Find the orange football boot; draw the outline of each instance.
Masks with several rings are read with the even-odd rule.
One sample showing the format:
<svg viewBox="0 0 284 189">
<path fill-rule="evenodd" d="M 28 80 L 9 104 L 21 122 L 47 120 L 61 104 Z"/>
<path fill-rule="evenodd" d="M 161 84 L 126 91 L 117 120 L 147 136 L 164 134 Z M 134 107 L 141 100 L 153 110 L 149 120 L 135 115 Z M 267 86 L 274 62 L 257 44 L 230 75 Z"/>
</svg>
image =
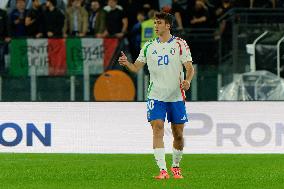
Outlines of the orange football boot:
<svg viewBox="0 0 284 189">
<path fill-rule="evenodd" d="M 177 179 L 182 179 L 183 177 L 181 173 L 181 169 L 178 167 L 172 167 L 171 170 L 172 173 L 174 178 Z"/>
<path fill-rule="evenodd" d="M 169 179 L 170 177 L 166 170 L 161 170 L 159 175 L 154 177 L 156 179 Z"/>
</svg>

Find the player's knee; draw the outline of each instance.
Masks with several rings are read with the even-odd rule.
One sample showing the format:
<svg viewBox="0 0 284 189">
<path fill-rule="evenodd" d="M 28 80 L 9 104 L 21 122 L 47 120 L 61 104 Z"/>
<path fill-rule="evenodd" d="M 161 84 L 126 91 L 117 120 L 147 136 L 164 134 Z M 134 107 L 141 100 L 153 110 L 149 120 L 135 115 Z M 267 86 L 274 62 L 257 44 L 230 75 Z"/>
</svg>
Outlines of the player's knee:
<svg viewBox="0 0 284 189">
<path fill-rule="evenodd" d="M 157 139 L 162 140 L 163 140 L 163 136 L 165 135 L 158 133 L 160 134 L 154 134 L 154 137 L 157 141 Z"/>
<path fill-rule="evenodd" d="M 162 129 L 156 129 L 156 131 L 155 129 L 153 133 L 154 137 L 158 138 L 162 138 L 164 135 L 164 130 Z"/>
<path fill-rule="evenodd" d="M 180 132 L 180 134 L 175 134 L 174 136 L 174 140 L 177 141 L 183 141 L 183 136 Z"/>
<path fill-rule="evenodd" d="M 155 127 L 155 129 L 153 131 L 153 135 L 157 138 L 162 138 L 164 135 L 164 131 L 163 127 Z"/>
</svg>

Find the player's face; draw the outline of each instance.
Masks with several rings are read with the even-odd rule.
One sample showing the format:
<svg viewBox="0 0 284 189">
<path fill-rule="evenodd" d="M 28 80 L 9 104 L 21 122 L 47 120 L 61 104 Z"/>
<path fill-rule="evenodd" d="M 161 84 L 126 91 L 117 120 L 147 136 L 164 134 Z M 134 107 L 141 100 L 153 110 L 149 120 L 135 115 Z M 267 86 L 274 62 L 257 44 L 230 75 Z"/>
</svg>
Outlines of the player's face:
<svg viewBox="0 0 284 189">
<path fill-rule="evenodd" d="M 165 22 L 165 20 L 161 19 L 155 19 L 154 24 L 154 26 L 156 34 L 160 36 L 161 35 L 162 35 L 170 30 L 170 25 Z"/>
</svg>

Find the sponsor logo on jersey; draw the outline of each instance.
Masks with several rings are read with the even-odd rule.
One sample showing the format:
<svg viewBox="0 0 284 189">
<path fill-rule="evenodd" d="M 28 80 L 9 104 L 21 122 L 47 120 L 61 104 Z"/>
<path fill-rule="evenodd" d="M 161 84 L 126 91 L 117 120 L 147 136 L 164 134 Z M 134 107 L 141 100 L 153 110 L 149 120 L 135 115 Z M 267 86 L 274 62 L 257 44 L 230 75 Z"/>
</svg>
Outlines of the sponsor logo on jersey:
<svg viewBox="0 0 284 189">
<path fill-rule="evenodd" d="M 151 53 L 153 54 L 157 54 L 157 51 L 155 50 Z"/>
</svg>

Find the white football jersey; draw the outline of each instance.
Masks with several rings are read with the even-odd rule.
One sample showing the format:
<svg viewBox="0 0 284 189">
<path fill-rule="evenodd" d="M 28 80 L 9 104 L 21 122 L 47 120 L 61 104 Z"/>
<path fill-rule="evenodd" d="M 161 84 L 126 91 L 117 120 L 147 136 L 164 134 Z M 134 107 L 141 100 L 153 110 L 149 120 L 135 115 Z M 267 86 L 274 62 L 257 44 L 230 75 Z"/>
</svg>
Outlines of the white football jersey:
<svg viewBox="0 0 284 189">
<path fill-rule="evenodd" d="M 153 39 L 149 41 L 145 44 L 141 50 L 137 61 L 142 62 L 147 64 L 150 74 L 150 83 L 148 89 L 148 99 L 153 99 L 166 102 L 173 102 L 185 100 L 184 92 L 181 88 L 181 83 L 184 79 L 183 68 L 183 63 L 185 63 L 192 60 L 190 50 L 185 40 L 174 36 L 167 42 L 160 42 L 159 38 Z"/>
</svg>

